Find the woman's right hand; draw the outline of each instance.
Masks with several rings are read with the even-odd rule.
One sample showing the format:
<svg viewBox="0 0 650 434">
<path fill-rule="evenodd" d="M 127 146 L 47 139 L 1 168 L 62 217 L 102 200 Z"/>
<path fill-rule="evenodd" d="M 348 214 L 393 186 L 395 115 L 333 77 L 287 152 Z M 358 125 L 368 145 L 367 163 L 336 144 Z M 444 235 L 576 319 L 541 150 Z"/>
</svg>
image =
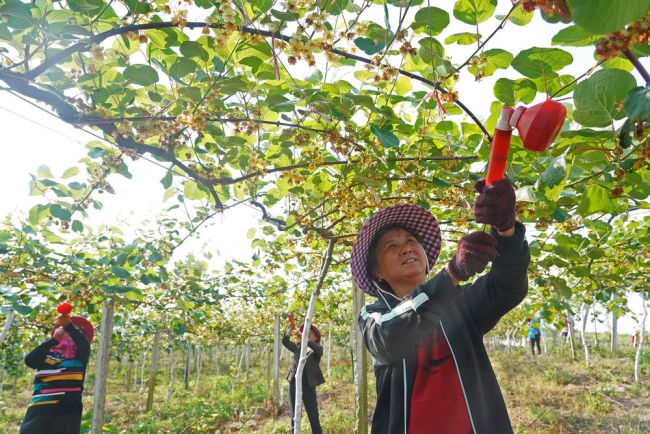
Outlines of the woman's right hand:
<svg viewBox="0 0 650 434">
<path fill-rule="evenodd" d="M 60 343 L 64 335 L 64 331 L 63 327 L 59 327 L 54 331 L 53 338 L 56 339 Z"/>
</svg>

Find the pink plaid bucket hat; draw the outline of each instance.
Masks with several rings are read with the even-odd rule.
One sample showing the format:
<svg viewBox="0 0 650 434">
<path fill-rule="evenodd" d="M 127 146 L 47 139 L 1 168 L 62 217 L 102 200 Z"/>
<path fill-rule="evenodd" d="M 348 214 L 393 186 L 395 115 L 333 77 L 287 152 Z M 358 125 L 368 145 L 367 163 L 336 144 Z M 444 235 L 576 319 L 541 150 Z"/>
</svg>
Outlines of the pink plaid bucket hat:
<svg viewBox="0 0 650 434">
<path fill-rule="evenodd" d="M 427 255 L 429 267 L 433 266 L 437 260 L 441 249 L 441 234 L 437 220 L 429 211 L 415 204 L 397 204 L 383 209 L 374 214 L 370 219 L 365 222 L 354 243 L 351 256 L 351 269 L 355 282 L 367 294 L 378 297 L 377 289 L 373 284 L 367 269 L 367 264 L 370 246 L 375 236 L 379 230 L 388 225 L 398 225 L 407 229 L 422 240 L 422 245 Z"/>
</svg>

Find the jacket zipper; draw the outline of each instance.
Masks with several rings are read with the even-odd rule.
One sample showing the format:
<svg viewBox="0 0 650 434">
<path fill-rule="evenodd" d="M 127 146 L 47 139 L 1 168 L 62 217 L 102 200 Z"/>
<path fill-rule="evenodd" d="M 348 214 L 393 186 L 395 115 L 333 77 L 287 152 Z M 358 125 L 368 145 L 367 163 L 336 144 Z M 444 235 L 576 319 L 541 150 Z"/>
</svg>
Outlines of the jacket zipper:
<svg viewBox="0 0 650 434">
<path fill-rule="evenodd" d="M 463 394 L 473 431 L 475 433 L 477 432 L 474 423 L 466 392 L 464 387 L 463 382 L 458 365 L 454 351 L 451 345 L 443 326 L 442 321 L 440 321 L 441 329 L 452 354 L 456 368 L 459 380 Z"/>
</svg>

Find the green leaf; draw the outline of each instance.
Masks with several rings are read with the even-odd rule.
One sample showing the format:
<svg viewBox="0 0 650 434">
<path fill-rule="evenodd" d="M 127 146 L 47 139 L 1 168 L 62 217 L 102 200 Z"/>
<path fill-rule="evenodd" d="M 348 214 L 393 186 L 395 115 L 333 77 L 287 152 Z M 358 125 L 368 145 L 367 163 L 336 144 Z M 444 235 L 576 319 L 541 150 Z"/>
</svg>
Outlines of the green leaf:
<svg viewBox="0 0 650 434">
<path fill-rule="evenodd" d="M 58 204 L 51 204 L 49 208 L 50 208 L 50 214 L 54 217 L 59 219 L 63 221 L 68 221 L 71 217 L 71 212 L 67 209 Z"/>
<path fill-rule="evenodd" d="M 115 266 L 111 266 L 111 272 L 117 277 L 125 279 L 130 277 L 131 275 L 129 271 L 124 268 Z"/>
<path fill-rule="evenodd" d="M 617 112 L 617 101 L 622 101 L 630 90 L 636 86 L 636 81 L 630 73 L 621 70 L 607 69 L 598 71 L 586 80 L 579 83 L 574 92 L 575 105 L 574 116 L 575 121 L 585 126 L 598 127 L 609 126 L 614 119 L 619 119 L 624 116 L 624 112 Z"/>
<path fill-rule="evenodd" d="M 383 39 L 376 42 L 372 39 L 363 37 L 359 37 L 354 40 L 355 45 L 365 52 L 366 54 L 371 55 L 376 53 L 380 51 L 385 47 L 385 43 Z"/>
<path fill-rule="evenodd" d="M 630 119 L 641 120 L 650 120 L 650 87 L 636 87 L 629 92 L 625 98 L 624 103 L 624 109 L 626 114 Z"/>
<path fill-rule="evenodd" d="M 349 0 L 316 0 L 318 4 L 319 8 L 322 12 L 326 12 L 331 15 L 338 15 L 344 10 L 347 5 Z"/>
<path fill-rule="evenodd" d="M 595 34 L 605 34 L 622 29 L 626 24 L 640 19 L 646 15 L 650 9 L 650 0 L 568 0 L 573 16 L 574 21 L 588 31 Z"/>
<path fill-rule="evenodd" d="M 436 7 L 425 7 L 419 9 L 416 13 L 411 27 L 415 33 L 423 33 L 432 36 L 439 35 L 450 23 L 449 14 L 445 11 Z"/>
<path fill-rule="evenodd" d="M 531 12 L 526 12 L 523 8 L 520 3 L 519 3 L 515 9 L 510 15 L 508 19 L 516 25 L 523 26 L 528 24 L 532 19 L 535 13 Z M 497 15 L 496 18 L 503 21 L 504 16 Z"/>
<path fill-rule="evenodd" d="M 37 172 L 37 173 L 39 177 L 49 179 L 54 177 L 50 170 L 48 166 L 42 165 L 38 167 Z"/>
<path fill-rule="evenodd" d="M 597 212 L 612 213 L 615 211 L 615 204 L 611 197 L 610 191 L 596 184 L 591 184 L 583 195 L 580 203 L 576 211 L 581 215 L 588 216 Z"/>
<path fill-rule="evenodd" d="M 162 255 L 158 252 L 153 252 L 148 256 L 147 260 L 150 262 L 155 263 L 163 260 Z"/>
<path fill-rule="evenodd" d="M 475 75 L 481 70 L 485 76 L 491 76 L 498 68 L 503 69 L 507 69 L 510 65 L 513 59 L 513 55 L 509 52 L 501 49 L 493 49 L 483 52 L 481 57 L 485 63 L 481 66 L 477 65 L 469 66 L 468 71 Z"/>
<path fill-rule="evenodd" d="M 194 200 L 198 200 L 203 199 L 207 197 L 207 193 L 195 182 L 190 180 L 185 183 L 184 190 L 184 197 L 188 199 Z"/>
<path fill-rule="evenodd" d="M 457 19 L 467 24 L 474 26 L 490 18 L 493 14 L 497 4 L 497 0 L 460 0 L 455 3 L 453 13 Z"/>
<path fill-rule="evenodd" d="M 77 167 L 71 167 L 67 169 L 66 169 L 62 176 L 62 179 L 66 179 L 77 175 L 79 172 L 79 168 Z"/>
<path fill-rule="evenodd" d="M 147 86 L 158 82 L 159 78 L 156 70 L 150 66 L 141 64 L 139 65 L 130 65 L 126 67 L 123 74 L 126 79 L 136 84 L 143 86 Z"/>
<path fill-rule="evenodd" d="M 396 79 L 394 90 L 396 94 L 402 96 L 412 90 L 412 86 L 410 77 L 402 76 L 401 75 Z"/>
<path fill-rule="evenodd" d="M 33 26 L 33 17 L 30 9 L 22 2 L 17 1 L 13 2 L 6 2 L 0 5 L 0 16 L 2 15 L 6 16 L 6 24 L 9 28 L 18 29 L 26 29 Z"/>
<path fill-rule="evenodd" d="M 253 239 L 255 236 L 256 232 L 256 228 L 252 227 L 254 228 L 249 228 L 246 235 L 248 239 Z"/>
<path fill-rule="evenodd" d="M 468 45 L 476 43 L 477 40 L 480 39 L 480 34 L 478 38 L 475 33 L 463 32 L 465 33 L 459 33 L 448 36 L 445 40 L 445 44 L 451 44 L 456 43 L 460 45 Z"/>
<path fill-rule="evenodd" d="M 571 54 L 563 50 L 555 48 L 544 48 L 534 47 L 529 49 L 521 51 L 512 61 L 512 67 L 523 75 L 530 78 L 548 78 L 556 76 L 555 72 L 574 62 Z"/>
<path fill-rule="evenodd" d="M 493 90 L 495 97 L 505 105 L 514 107 L 516 105 L 520 102 L 527 104 L 531 102 L 537 93 L 537 86 L 531 79 L 525 79 L 511 80 L 504 78 L 499 78 L 495 84 Z"/>
<path fill-rule="evenodd" d="M 418 50 L 418 54 L 421 59 L 428 64 L 432 64 L 434 59 L 442 58 L 444 55 L 444 49 L 442 45 L 436 39 L 427 37 L 419 40 L 420 49 Z"/>
<path fill-rule="evenodd" d="M 102 0 L 66 0 L 67 5 L 72 11 L 79 12 L 86 12 L 95 10 L 102 6 L 103 2 Z"/>
<path fill-rule="evenodd" d="M 209 60 L 210 56 L 206 50 L 201 46 L 201 44 L 195 41 L 185 41 L 180 45 L 180 50 L 181 54 L 187 58 L 198 58 L 204 61 L 204 62 Z"/>
<path fill-rule="evenodd" d="M 399 139 L 393 134 L 391 130 L 381 129 L 375 125 L 370 126 L 371 131 L 380 141 L 382 145 L 386 148 L 391 148 L 399 146 Z"/>
<path fill-rule="evenodd" d="M 559 31 L 552 39 L 552 45 L 571 46 L 589 46 L 594 45 L 599 41 L 602 36 L 588 32 L 581 27 L 576 25 L 567 27 Z"/>
<path fill-rule="evenodd" d="M 185 76 L 195 72 L 198 66 L 193 60 L 185 57 L 179 57 L 175 63 L 171 66 L 170 70 L 170 74 L 174 77 L 178 79 L 185 77 Z"/>
<path fill-rule="evenodd" d="M 566 153 L 568 152 L 568 148 L 567 151 L 553 160 L 550 166 L 542 173 L 542 177 L 541 179 L 542 185 L 549 186 L 553 186 L 558 185 L 565 177 L 567 172 Z"/>
<path fill-rule="evenodd" d="M 71 227 L 74 232 L 82 233 L 83 231 L 83 225 L 80 221 L 76 220 L 73 220 Z"/>
<path fill-rule="evenodd" d="M 270 11 L 271 15 L 272 15 L 276 18 L 283 21 L 295 21 L 299 19 L 300 15 L 296 13 L 279 11 L 273 9 L 273 10 Z"/>
<path fill-rule="evenodd" d="M 570 218 L 571 216 L 570 214 L 563 209 L 558 207 L 551 215 L 555 220 L 559 222 L 563 222 Z"/>
<path fill-rule="evenodd" d="M 169 189 L 171 187 L 173 178 L 172 175 L 172 171 L 170 168 L 166 173 L 164 177 L 160 180 L 161 183 L 165 189 Z"/>
</svg>

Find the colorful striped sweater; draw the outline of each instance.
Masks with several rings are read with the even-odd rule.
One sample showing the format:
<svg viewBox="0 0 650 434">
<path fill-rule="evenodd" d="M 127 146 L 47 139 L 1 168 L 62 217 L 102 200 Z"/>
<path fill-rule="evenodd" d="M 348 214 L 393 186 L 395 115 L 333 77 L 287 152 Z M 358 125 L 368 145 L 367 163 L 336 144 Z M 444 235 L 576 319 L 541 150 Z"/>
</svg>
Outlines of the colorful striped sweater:
<svg viewBox="0 0 650 434">
<path fill-rule="evenodd" d="M 34 391 L 25 416 L 25 420 L 43 414 L 82 414 L 82 399 L 83 383 L 91 346 L 84 334 L 70 323 L 65 329 L 77 346 L 75 358 L 65 359 L 60 353 L 51 351 L 51 348 L 57 345 L 58 341 L 53 338 L 41 344 L 25 357 L 25 363 L 29 368 L 37 369 L 34 382 Z"/>
</svg>

